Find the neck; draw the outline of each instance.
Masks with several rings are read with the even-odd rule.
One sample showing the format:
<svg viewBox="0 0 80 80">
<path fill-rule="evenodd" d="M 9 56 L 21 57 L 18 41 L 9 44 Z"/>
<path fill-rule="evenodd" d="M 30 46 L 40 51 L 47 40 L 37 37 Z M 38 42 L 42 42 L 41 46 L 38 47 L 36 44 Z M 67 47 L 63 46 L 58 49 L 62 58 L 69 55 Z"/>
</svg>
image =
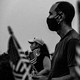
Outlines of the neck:
<svg viewBox="0 0 80 80">
<path fill-rule="evenodd" d="M 70 31 L 73 29 L 69 26 L 65 24 L 64 24 L 58 32 L 57 30 L 58 35 L 62 38 Z"/>
</svg>

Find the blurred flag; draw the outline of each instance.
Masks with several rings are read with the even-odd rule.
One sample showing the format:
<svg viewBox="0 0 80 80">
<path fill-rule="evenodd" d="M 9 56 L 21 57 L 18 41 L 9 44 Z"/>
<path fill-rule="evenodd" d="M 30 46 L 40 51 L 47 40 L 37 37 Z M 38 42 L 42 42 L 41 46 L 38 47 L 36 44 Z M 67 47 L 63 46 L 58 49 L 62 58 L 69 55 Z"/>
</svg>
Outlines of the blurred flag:
<svg viewBox="0 0 80 80">
<path fill-rule="evenodd" d="M 77 54 L 76 56 L 75 56 L 77 64 L 77 67 L 76 65 L 75 70 L 76 72 L 78 77 L 80 78 L 80 44 L 79 42 L 76 48 Z M 78 17 L 78 25 L 79 23 L 78 27 L 78 31 L 80 35 L 80 0 L 77 1 L 77 5 Z"/>
<path fill-rule="evenodd" d="M 31 76 L 30 78 L 31 72 L 30 74 L 31 66 L 30 61 L 27 59 L 25 54 L 22 50 L 17 40 L 14 35 L 12 30 L 10 26 L 9 25 L 8 30 L 10 34 L 10 36 L 8 44 L 8 53 L 10 60 L 10 64 L 13 70 L 13 73 L 15 80 L 31 80 Z"/>
<path fill-rule="evenodd" d="M 14 64 L 16 65 L 18 61 L 20 58 L 18 51 L 15 44 L 14 40 L 12 36 L 11 35 L 9 40 L 8 47 L 8 52 L 10 59 L 13 63 Z"/>
</svg>

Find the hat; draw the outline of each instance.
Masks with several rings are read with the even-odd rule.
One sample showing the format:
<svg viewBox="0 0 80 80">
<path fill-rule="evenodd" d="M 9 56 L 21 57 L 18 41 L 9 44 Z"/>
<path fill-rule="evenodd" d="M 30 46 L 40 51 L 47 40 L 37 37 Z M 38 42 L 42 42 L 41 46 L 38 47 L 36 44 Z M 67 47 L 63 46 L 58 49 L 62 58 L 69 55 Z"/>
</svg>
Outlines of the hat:
<svg viewBox="0 0 80 80">
<path fill-rule="evenodd" d="M 27 41 L 31 44 L 35 42 L 41 45 L 45 44 L 44 43 L 44 41 L 40 39 L 36 38 L 35 38 L 32 40 Z"/>
</svg>

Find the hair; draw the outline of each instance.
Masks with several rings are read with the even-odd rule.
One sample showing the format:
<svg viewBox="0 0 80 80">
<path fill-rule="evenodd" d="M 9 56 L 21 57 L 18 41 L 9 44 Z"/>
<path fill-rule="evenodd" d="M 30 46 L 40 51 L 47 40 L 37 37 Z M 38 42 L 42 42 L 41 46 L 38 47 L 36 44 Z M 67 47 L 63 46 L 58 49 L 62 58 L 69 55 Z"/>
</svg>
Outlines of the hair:
<svg viewBox="0 0 80 80">
<path fill-rule="evenodd" d="M 41 54 L 42 55 L 47 55 L 50 59 L 49 52 L 48 48 L 46 44 L 42 44 L 44 45 L 40 47 L 41 52 L 40 50 Z"/>
<path fill-rule="evenodd" d="M 56 9 L 58 9 L 64 13 L 65 15 L 65 20 L 66 24 L 70 25 L 71 27 L 71 23 L 73 19 L 75 14 L 75 10 L 72 4 L 68 2 L 64 1 L 58 1 L 60 2 L 56 2 L 56 4 L 59 3 L 59 4 Z"/>
</svg>

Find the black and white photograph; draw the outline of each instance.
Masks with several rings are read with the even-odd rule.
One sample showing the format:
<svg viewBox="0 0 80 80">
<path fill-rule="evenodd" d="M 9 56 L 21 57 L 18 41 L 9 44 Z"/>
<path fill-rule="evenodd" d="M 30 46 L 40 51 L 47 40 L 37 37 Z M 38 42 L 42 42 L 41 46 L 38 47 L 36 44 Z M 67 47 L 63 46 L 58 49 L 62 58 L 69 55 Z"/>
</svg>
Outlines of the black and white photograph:
<svg viewBox="0 0 80 80">
<path fill-rule="evenodd" d="M 80 0 L 0 0 L 0 80 L 80 80 Z"/>
</svg>

